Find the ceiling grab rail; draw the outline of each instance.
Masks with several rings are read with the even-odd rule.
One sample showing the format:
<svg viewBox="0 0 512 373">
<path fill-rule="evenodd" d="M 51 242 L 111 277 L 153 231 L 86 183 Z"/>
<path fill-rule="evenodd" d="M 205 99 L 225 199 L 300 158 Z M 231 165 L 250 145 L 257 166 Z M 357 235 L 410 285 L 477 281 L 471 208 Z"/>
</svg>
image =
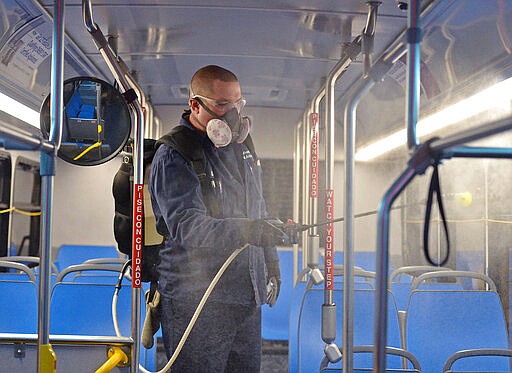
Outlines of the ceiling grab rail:
<svg viewBox="0 0 512 373">
<path fill-rule="evenodd" d="M 326 183 L 325 208 L 327 221 L 333 220 L 334 208 L 334 159 L 335 97 L 334 87 L 338 79 L 344 72 L 361 51 L 363 35 L 359 35 L 350 43 L 346 47 L 342 57 L 330 72 L 326 82 L 326 110 L 325 157 L 326 169 L 325 173 Z M 326 224 L 324 284 L 324 303 L 322 307 L 322 339 L 326 344 L 324 352 L 329 361 L 334 362 L 341 360 L 341 353 L 334 341 L 336 337 L 336 307 L 333 297 L 334 283 L 333 278 L 334 256 L 334 224 Z M 343 325 L 343 371 L 352 371 L 353 321 L 353 313 L 349 308 L 353 308 L 353 260 L 347 258 L 347 248 L 344 249 L 345 255 L 344 260 L 345 267 Z M 368 8 L 367 22 L 362 34 L 369 36 L 373 35 L 378 6 L 380 5 L 380 1 L 368 1 Z"/>
<path fill-rule="evenodd" d="M 374 356 L 374 372 L 384 372 L 386 367 L 385 352 L 387 325 L 386 316 L 381 314 L 387 309 L 387 294 L 386 290 L 389 252 L 389 213 L 395 200 L 413 179 L 417 175 L 425 173 L 428 167 L 438 163 L 443 159 L 448 159 L 454 157 L 477 158 L 512 158 L 512 148 L 468 147 L 463 145 L 470 142 L 492 136 L 508 130 L 512 130 L 512 117 L 496 121 L 486 125 L 460 132 L 442 139 L 433 138 L 417 146 L 413 146 L 416 139 L 415 109 L 410 109 L 406 111 L 412 115 L 407 120 L 408 140 L 412 140 L 410 144 L 414 149 L 406 168 L 383 196 L 379 205 L 377 243 L 377 266 L 375 314 L 374 341 L 376 348 Z M 414 90 L 420 76 L 416 76 L 415 80 L 409 80 L 408 90 Z M 414 98 L 414 93 L 408 92 L 408 97 L 412 97 L 408 105 L 417 105 L 419 98 Z M 408 41 L 413 41 L 417 39 L 417 35 L 411 37 L 408 33 Z M 417 33 L 418 29 L 411 32 Z"/>
<path fill-rule="evenodd" d="M 102 32 L 94 21 L 93 17 L 91 0 L 82 0 L 82 12 L 84 24 L 90 34 L 118 84 L 124 89 L 123 95 L 129 104 L 135 118 L 135 123 L 133 147 L 134 180 L 133 189 L 134 207 L 139 203 L 143 202 L 143 198 L 138 198 L 142 195 L 143 187 L 143 158 L 144 150 L 143 146 L 144 128 L 147 121 L 147 112 L 145 107 L 146 101 L 141 89 L 130 74 L 128 68 L 122 59 L 115 54 Z M 134 264 L 132 268 L 132 317 L 131 332 L 134 343 L 131 347 L 131 355 L 130 364 L 132 373 L 138 371 L 140 348 L 140 283 L 141 265 Z M 136 238 L 132 232 L 132 258 L 142 258 L 141 247 L 135 244 Z M 133 213 L 133 222 L 137 221 L 135 214 L 138 214 L 134 208 Z"/>
</svg>

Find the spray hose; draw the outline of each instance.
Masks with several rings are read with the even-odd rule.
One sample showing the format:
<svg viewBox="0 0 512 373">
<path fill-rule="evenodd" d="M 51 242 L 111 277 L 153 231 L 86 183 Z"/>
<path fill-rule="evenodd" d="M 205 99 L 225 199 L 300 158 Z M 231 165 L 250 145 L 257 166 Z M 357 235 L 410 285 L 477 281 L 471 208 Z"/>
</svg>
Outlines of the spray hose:
<svg viewBox="0 0 512 373">
<path fill-rule="evenodd" d="M 161 370 L 153 373 L 162 373 L 167 372 L 171 367 L 179 355 L 182 349 L 204 306 L 211 293 L 223 274 L 234 259 L 244 250 L 250 245 L 245 243 L 245 245 L 235 250 L 227 259 L 218 271 L 207 288 L 187 327 L 172 356 L 165 366 Z M 121 287 L 119 280 L 112 301 L 112 317 L 116 334 L 116 336 L 121 337 L 121 332 L 120 332 L 117 320 L 117 304 L 118 294 Z M 127 261 L 123 267 L 120 277 L 121 280 L 128 265 L 132 261 Z M 139 364 L 139 370 L 145 373 L 152 373 L 154 372 L 149 371 Z"/>
</svg>

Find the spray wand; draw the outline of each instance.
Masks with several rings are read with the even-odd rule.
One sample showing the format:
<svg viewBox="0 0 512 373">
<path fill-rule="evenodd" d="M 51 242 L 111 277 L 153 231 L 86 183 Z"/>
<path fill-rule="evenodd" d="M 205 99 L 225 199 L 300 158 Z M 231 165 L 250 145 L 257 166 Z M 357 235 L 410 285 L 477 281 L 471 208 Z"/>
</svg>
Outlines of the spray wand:
<svg viewBox="0 0 512 373">
<path fill-rule="evenodd" d="M 295 222 L 290 219 L 285 223 L 280 220 L 281 219 L 274 218 L 266 220 L 267 222 L 271 224 L 277 228 L 282 230 L 289 238 L 291 244 L 296 244 L 298 241 L 298 233 L 307 230 L 311 228 L 344 221 L 346 219 L 343 217 L 338 218 L 319 223 L 311 224 L 303 224 Z M 372 211 L 370 211 L 354 215 L 354 218 L 358 218 L 376 214 L 378 213 L 377 209 Z M 392 208 L 392 210 L 401 208 L 404 206 L 397 206 Z"/>
</svg>

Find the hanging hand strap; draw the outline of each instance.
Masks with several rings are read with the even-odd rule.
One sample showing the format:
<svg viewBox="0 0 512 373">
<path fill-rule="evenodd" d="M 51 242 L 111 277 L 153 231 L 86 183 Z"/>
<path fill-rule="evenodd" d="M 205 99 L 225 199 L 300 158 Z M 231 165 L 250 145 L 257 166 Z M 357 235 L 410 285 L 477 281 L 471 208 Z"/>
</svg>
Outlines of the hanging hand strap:
<svg viewBox="0 0 512 373">
<path fill-rule="evenodd" d="M 433 171 L 429 188 L 424 224 L 423 245 L 424 253 L 427 260 L 432 266 L 444 266 L 448 261 L 450 253 L 450 243 L 447 223 L 443 206 L 438 171 L 438 165 L 436 162 L 433 166 Z M 434 192 L 436 195 L 437 201 L 441 218 L 442 220 L 446 241 L 446 256 L 438 263 L 434 262 L 430 256 L 429 251 L 429 233 L 430 221 Z"/>
</svg>

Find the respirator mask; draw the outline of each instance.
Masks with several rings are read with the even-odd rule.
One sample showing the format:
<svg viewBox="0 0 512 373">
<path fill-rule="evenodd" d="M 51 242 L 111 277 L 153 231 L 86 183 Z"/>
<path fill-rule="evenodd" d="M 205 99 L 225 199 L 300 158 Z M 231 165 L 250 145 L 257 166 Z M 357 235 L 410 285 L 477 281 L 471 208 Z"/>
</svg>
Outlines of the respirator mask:
<svg viewBox="0 0 512 373">
<path fill-rule="evenodd" d="M 194 97 L 207 112 L 215 118 L 209 120 L 206 126 L 206 132 L 213 144 L 217 147 L 223 147 L 233 142 L 242 143 L 247 137 L 252 127 L 252 123 L 249 117 L 240 115 L 240 112 L 245 104 L 245 100 L 241 99 L 230 109 L 223 115 L 219 116 L 210 109 L 204 104 L 203 100 L 212 100 L 195 94 Z"/>
</svg>

